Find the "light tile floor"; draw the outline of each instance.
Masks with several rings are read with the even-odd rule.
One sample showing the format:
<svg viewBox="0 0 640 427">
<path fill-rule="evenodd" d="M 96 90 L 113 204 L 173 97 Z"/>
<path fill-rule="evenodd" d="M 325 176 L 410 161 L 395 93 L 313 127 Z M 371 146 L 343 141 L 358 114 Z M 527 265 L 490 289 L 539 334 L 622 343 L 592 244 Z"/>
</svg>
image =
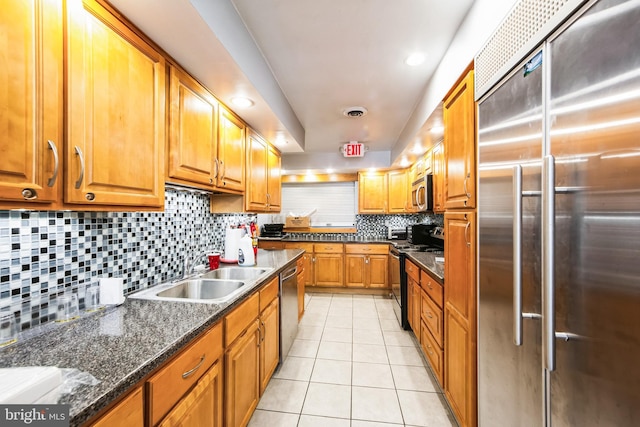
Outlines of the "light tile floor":
<svg viewBox="0 0 640 427">
<path fill-rule="evenodd" d="M 387 298 L 359 295 L 331 294 L 307 294 L 305 300 L 306 312 L 299 326 L 299 331 L 288 356 L 272 378 L 250 422 L 249 427 L 369 427 L 402 426 L 450 427 L 456 424 L 410 332 L 401 329 L 395 317 L 391 300 Z"/>
</svg>

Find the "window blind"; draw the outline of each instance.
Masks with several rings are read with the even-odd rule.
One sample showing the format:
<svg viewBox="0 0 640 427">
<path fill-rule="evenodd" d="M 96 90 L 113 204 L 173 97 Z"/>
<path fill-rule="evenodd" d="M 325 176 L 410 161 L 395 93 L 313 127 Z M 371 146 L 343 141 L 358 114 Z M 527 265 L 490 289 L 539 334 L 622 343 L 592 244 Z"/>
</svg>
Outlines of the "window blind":
<svg viewBox="0 0 640 427">
<path fill-rule="evenodd" d="M 357 209 L 356 182 L 338 182 L 336 183 L 314 183 L 294 184 L 282 183 L 282 215 L 287 216 L 291 213 L 298 215 L 303 215 L 315 209 L 316 211 L 311 217 L 311 227 L 355 227 Z"/>
</svg>

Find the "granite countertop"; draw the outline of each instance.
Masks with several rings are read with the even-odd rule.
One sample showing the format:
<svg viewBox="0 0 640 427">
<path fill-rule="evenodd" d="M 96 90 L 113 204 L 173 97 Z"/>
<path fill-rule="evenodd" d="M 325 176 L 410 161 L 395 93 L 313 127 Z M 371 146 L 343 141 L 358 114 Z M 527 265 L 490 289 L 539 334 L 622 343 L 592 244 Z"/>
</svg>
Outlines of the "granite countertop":
<svg viewBox="0 0 640 427">
<path fill-rule="evenodd" d="M 289 234 L 280 238 L 258 238 L 264 240 L 290 242 L 332 242 L 355 243 L 371 243 L 390 244 L 396 246 L 403 246 L 408 245 L 408 240 L 391 240 L 386 238 L 374 237 L 365 237 L 326 236 L 321 235 L 315 236 L 298 236 L 294 234 Z M 427 270 L 438 283 L 444 284 L 444 263 L 436 262 L 434 254 L 429 252 L 409 251 L 403 251 L 403 253 L 420 267 L 425 270 Z"/>
<path fill-rule="evenodd" d="M 431 252 L 419 252 L 416 251 L 412 252 L 407 252 L 406 257 L 408 258 L 421 268 L 428 271 L 435 280 L 442 285 L 444 284 L 444 262 L 436 262 L 435 260 L 436 256 L 441 257 L 443 255 L 436 255 Z"/>
<path fill-rule="evenodd" d="M 288 265 L 302 256 L 303 251 L 297 249 L 258 251 L 257 266 L 275 269 L 269 276 L 251 286 L 224 304 L 211 304 L 144 300 L 127 298 L 124 304 L 97 312 L 84 314 L 78 320 L 65 324 L 49 323 L 21 334 L 18 343 L 0 350 L 0 367 L 39 366 L 56 366 L 60 368 L 74 368 L 90 374 L 101 382 L 94 386 L 82 385 L 71 394 L 64 394 L 58 403 L 70 405 L 71 426 L 80 425 L 116 399 L 162 364 L 208 327 L 215 323 L 242 301 L 257 288 L 281 272 Z"/>
</svg>

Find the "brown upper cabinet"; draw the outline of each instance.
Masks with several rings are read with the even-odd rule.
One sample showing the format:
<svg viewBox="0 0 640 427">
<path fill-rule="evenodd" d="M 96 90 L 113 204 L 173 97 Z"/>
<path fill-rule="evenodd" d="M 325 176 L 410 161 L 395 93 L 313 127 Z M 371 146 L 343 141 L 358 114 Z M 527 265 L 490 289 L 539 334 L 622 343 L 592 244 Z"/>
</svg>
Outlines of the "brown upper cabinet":
<svg viewBox="0 0 640 427">
<path fill-rule="evenodd" d="M 4 82 L 0 95 L 0 157 L 0 200 L 8 202 L 20 202 L 24 205 L 35 203 L 50 203 L 59 200 L 59 190 L 62 184 L 63 138 L 62 125 L 63 98 L 62 47 L 62 3 L 56 0 L 36 2 L 25 2 L 21 0 L 3 1 L 3 9 L 0 15 L 0 24 L 6 57 L 0 70 L 0 81 Z"/>
<path fill-rule="evenodd" d="M 167 181 L 190 185 L 199 184 L 204 188 L 212 189 L 216 176 L 215 160 L 217 155 L 218 102 L 202 85 L 185 72 L 174 66 L 170 66 L 169 124 L 168 152 L 167 161 Z"/>
<path fill-rule="evenodd" d="M 244 176 L 245 172 L 245 142 L 246 126 L 235 114 L 221 105 L 219 111 L 219 131 L 217 163 L 218 168 L 216 186 L 221 189 L 231 192 L 236 192 L 240 193 L 244 192 L 245 188 Z"/>
<path fill-rule="evenodd" d="M 401 170 L 395 170 L 387 172 L 388 186 L 388 213 L 401 213 L 410 212 L 412 208 L 410 200 L 410 183 L 408 179 L 408 172 L 405 168 Z"/>
<path fill-rule="evenodd" d="M 149 207 L 162 207 L 164 202 L 165 90 L 166 71 L 164 56 L 95 1 L 67 2 L 67 94 L 66 128 L 67 132 L 65 203 Z"/>
<path fill-rule="evenodd" d="M 445 199 L 445 209 L 476 208 L 475 169 L 475 113 L 474 90 L 474 73 L 471 69 L 454 88 L 444 100 L 443 116 L 444 120 L 445 167 L 444 169 L 446 186 Z"/>
<path fill-rule="evenodd" d="M 377 172 L 367 171 L 358 173 L 358 197 L 359 213 L 366 214 L 381 214 L 387 212 L 388 202 L 388 181 L 386 172 Z"/>
<path fill-rule="evenodd" d="M 367 214 L 406 213 L 412 212 L 410 184 L 409 179 L 412 173 L 411 170 L 404 169 L 400 170 L 380 171 L 373 172 L 369 171 L 358 172 L 358 213 Z"/>
<path fill-rule="evenodd" d="M 434 213 L 443 213 L 445 209 L 445 202 L 446 184 L 444 172 L 445 164 L 444 144 L 439 142 L 432 150 L 433 189 L 433 209 Z"/>
<path fill-rule="evenodd" d="M 279 152 L 252 130 L 249 130 L 247 137 L 246 148 L 246 183 L 245 208 L 247 211 L 262 212 L 276 212 L 280 211 L 281 205 L 281 186 L 280 173 L 281 161 Z"/>
</svg>

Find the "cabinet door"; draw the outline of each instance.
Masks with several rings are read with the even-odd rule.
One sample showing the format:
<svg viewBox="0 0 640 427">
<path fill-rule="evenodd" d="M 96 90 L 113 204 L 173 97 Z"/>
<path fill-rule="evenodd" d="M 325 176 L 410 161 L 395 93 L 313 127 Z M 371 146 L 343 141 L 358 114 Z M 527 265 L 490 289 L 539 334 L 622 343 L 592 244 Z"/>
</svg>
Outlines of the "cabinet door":
<svg viewBox="0 0 640 427">
<path fill-rule="evenodd" d="M 3 63 L 0 69 L 0 80 L 2 87 L 0 93 L 0 199 L 8 201 L 50 202 L 57 200 L 63 156 L 62 119 L 62 78 L 62 3 L 56 0 L 29 2 L 21 0 L 3 1 L 0 17 L 0 44 L 2 48 Z"/>
<path fill-rule="evenodd" d="M 444 102 L 443 116 L 445 129 L 444 134 L 444 143 L 446 147 L 445 164 L 446 199 L 445 204 L 446 209 L 459 208 L 472 208 L 476 206 L 475 189 L 475 110 L 473 78 L 474 74 L 472 69 L 447 98 Z"/>
<path fill-rule="evenodd" d="M 441 143 L 434 147 L 432 152 L 433 158 L 433 195 L 434 199 L 433 204 L 433 211 L 439 213 L 444 212 L 445 206 L 445 201 L 446 183 L 444 173 L 444 145 Z"/>
<path fill-rule="evenodd" d="M 159 207 L 164 205 L 165 86 L 166 74 L 165 61 L 161 54 L 125 26 L 94 0 L 67 2 L 68 35 L 67 39 L 67 133 L 65 202 L 81 204 L 102 204 Z"/>
<path fill-rule="evenodd" d="M 366 255 L 360 254 L 347 254 L 345 257 L 345 284 L 347 287 L 364 288 L 366 284 Z"/>
<path fill-rule="evenodd" d="M 214 162 L 217 150 L 217 132 L 218 104 L 214 97 L 201 85 L 186 73 L 172 65 L 170 79 L 169 138 L 168 167 L 168 179 L 176 179 L 198 184 L 202 184 L 206 187 L 213 187 L 214 169 Z"/>
<path fill-rule="evenodd" d="M 445 259 L 455 260 L 455 263 L 445 263 L 446 286 L 444 286 L 444 348 L 445 392 L 459 421 L 462 426 L 474 426 L 476 418 L 476 349 L 477 345 L 476 328 L 476 321 L 475 250 L 475 212 L 450 213 L 446 212 L 444 224 L 447 241 L 445 248 Z"/>
<path fill-rule="evenodd" d="M 260 395 L 262 395 L 278 364 L 279 360 L 279 299 L 275 298 L 260 315 L 261 340 L 260 353 Z"/>
<path fill-rule="evenodd" d="M 340 287 L 344 285 L 343 270 L 344 272 L 344 258 L 343 254 L 330 254 L 316 253 L 315 258 L 315 286 L 336 287 Z"/>
<path fill-rule="evenodd" d="M 221 367 L 221 362 L 217 361 L 198 382 L 192 390 L 179 402 L 159 425 L 161 427 L 184 427 L 201 426 L 222 427 L 223 413 L 223 381 Z M 121 423 L 120 425 L 129 425 Z"/>
<path fill-rule="evenodd" d="M 299 269 L 297 276 L 297 290 L 298 312 L 298 322 L 302 319 L 305 309 L 305 279 L 306 271 L 303 266 L 303 269 Z"/>
<path fill-rule="evenodd" d="M 144 426 L 144 411 L 142 387 L 137 388 L 112 408 L 96 422 L 91 424 L 91 427 L 108 427 L 118 425 L 136 427 L 140 427 Z"/>
<path fill-rule="evenodd" d="M 304 267 L 305 274 L 304 281 L 305 286 L 314 286 L 315 274 L 315 258 L 313 253 L 308 253 L 308 252 L 303 255 Z"/>
<path fill-rule="evenodd" d="M 374 288 L 388 288 L 388 255 L 368 255 L 366 260 L 367 274 L 367 287 Z"/>
<path fill-rule="evenodd" d="M 225 108 L 220 105 L 219 126 L 218 166 L 217 185 L 220 189 L 241 192 L 245 191 L 244 182 L 245 154 L 245 135 L 246 129 L 244 123 L 237 117 Z"/>
<path fill-rule="evenodd" d="M 247 155 L 246 172 L 247 179 L 245 197 L 245 209 L 249 211 L 254 211 L 261 212 L 268 211 L 268 178 L 269 174 L 268 155 L 268 143 L 254 132 L 250 130 L 247 137 L 246 148 Z"/>
<path fill-rule="evenodd" d="M 387 213 L 387 208 L 388 189 L 387 182 L 387 175 L 383 172 L 360 172 L 358 175 L 358 192 L 359 212 L 364 214 L 369 213 Z"/>
<path fill-rule="evenodd" d="M 410 200 L 408 194 L 409 188 L 408 175 L 406 170 L 396 170 L 387 172 L 388 180 L 388 213 L 403 213 L 408 211 L 409 207 L 408 201 Z"/>
<path fill-rule="evenodd" d="M 260 341 L 259 321 L 256 319 L 232 345 L 228 347 L 225 357 L 225 425 L 229 427 L 243 427 L 247 425 L 257 405 L 260 395 L 260 353 L 259 349 Z"/>
<path fill-rule="evenodd" d="M 281 208 L 281 154 L 274 148 L 270 146 L 268 148 L 268 171 L 267 194 L 268 208 L 270 212 L 280 212 Z"/>
</svg>

